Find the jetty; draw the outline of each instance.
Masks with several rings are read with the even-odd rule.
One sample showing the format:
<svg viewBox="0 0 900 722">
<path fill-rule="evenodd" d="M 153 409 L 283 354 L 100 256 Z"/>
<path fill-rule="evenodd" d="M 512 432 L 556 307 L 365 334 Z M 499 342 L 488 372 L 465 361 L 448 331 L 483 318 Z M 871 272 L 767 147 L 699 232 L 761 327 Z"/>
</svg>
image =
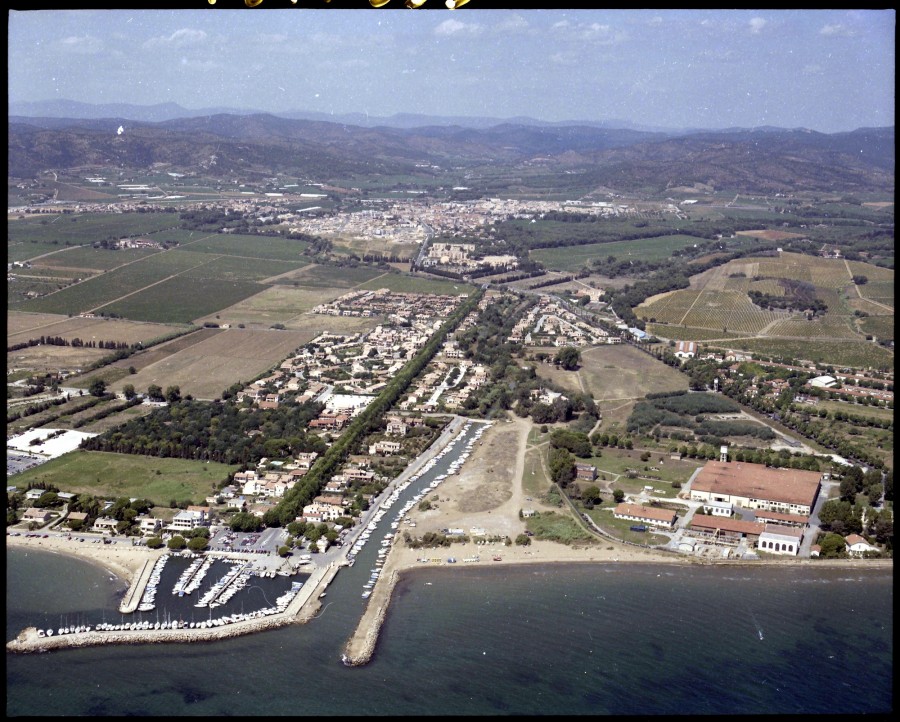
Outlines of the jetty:
<svg viewBox="0 0 900 722">
<path fill-rule="evenodd" d="M 121 602 L 119 608 L 120 613 L 131 613 L 137 610 L 153 571 L 156 561 L 155 559 L 148 559 L 144 563 L 139 574 L 135 578 L 135 580 Z"/>
<path fill-rule="evenodd" d="M 48 636 L 34 627 L 27 627 L 13 640 L 6 644 L 7 651 L 18 653 L 36 653 L 62 649 L 115 644 L 181 643 L 220 640 L 271 629 L 297 623 L 305 623 L 316 617 L 321 607 L 320 597 L 342 566 L 334 562 L 318 569 L 307 579 L 282 611 L 271 609 L 256 616 L 250 613 L 235 621 L 222 621 L 218 624 L 190 628 L 183 623 L 175 628 L 162 628 L 148 627 L 131 629 L 131 625 L 117 625 L 123 628 L 113 629 L 114 625 L 99 626 L 68 634 Z M 140 594 L 133 594 L 135 598 L 140 599 Z"/>
</svg>

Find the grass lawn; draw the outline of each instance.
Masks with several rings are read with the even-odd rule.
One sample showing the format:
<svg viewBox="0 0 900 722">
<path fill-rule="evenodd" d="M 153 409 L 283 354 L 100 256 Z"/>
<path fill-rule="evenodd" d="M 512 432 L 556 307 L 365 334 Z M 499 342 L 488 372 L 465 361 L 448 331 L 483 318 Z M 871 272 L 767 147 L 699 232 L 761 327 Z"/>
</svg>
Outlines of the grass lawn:
<svg viewBox="0 0 900 722">
<path fill-rule="evenodd" d="M 548 447 L 530 448 L 525 455 L 522 482 L 522 489 L 529 495 L 533 497 L 538 497 L 543 495 L 550 489 L 550 483 L 544 470 L 543 458 Z"/>
<path fill-rule="evenodd" d="M 214 487 L 239 467 L 209 462 L 127 455 L 114 453 L 76 450 L 14 476 L 9 482 L 26 489 L 28 483 L 42 481 L 56 486 L 62 491 L 79 494 L 86 493 L 98 496 L 148 498 L 158 505 L 168 505 L 171 499 L 178 501 L 191 500 L 197 504 L 214 491 Z"/>
</svg>

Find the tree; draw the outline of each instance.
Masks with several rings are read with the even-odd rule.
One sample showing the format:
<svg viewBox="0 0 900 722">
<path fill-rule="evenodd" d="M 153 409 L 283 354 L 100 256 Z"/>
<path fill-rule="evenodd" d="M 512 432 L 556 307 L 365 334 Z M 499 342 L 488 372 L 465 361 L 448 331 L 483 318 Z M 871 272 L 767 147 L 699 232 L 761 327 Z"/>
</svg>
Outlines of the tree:
<svg viewBox="0 0 900 722">
<path fill-rule="evenodd" d="M 181 398 L 180 389 L 177 385 L 167 387 L 165 394 L 165 398 L 167 402 L 172 403 L 179 401 Z"/>
<path fill-rule="evenodd" d="M 155 384 L 151 384 L 147 390 L 147 394 L 150 399 L 157 402 L 165 400 L 162 390 L 160 386 Z"/>
<path fill-rule="evenodd" d="M 600 499 L 600 493 L 599 488 L 595 485 L 589 485 L 583 492 L 583 496 L 585 501 L 589 501 L 594 504 Z"/>
<path fill-rule="evenodd" d="M 618 503 L 622 503 L 625 497 L 625 493 L 622 489 L 614 489 L 613 494 L 614 501 L 618 504 Z"/>
<path fill-rule="evenodd" d="M 123 393 L 126 399 L 130 401 L 136 397 L 137 393 L 133 384 L 126 384 L 123 388 Z"/>
<path fill-rule="evenodd" d="M 521 546 L 527 546 L 531 544 L 531 540 L 529 536 L 523 533 L 517 536 L 515 540 L 515 544 Z"/>
<path fill-rule="evenodd" d="M 200 552 L 204 550 L 208 547 L 208 539 L 201 536 L 194 536 L 187 542 L 187 546 L 191 551 L 196 553 Z"/>
<path fill-rule="evenodd" d="M 147 540 L 146 544 L 148 548 L 153 549 L 157 549 L 163 546 L 163 540 L 159 537 L 152 537 Z"/>
<path fill-rule="evenodd" d="M 103 396 L 106 392 L 106 382 L 101 379 L 96 379 L 91 382 L 89 388 L 89 392 L 92 396 L 99 397 Z"/>
<path fill-rule="evenodd" d="M 566 370 L 576 370 L 580 364 L 580 351 L 575 347 L 564 347 L 558 351 L 554 358 L 555 363 Z"/>
<path fill-rule="evenodd" d="M 284 546 L 279 547 L 278 552 L 279 556 L 283 557 L 287 557 L 291 552 L 291 550 L 289 546 L 284 545 Z"/>
<path fill-rule="evenodd" d="M 838 534 L 832 533 L 827 533 L 820 543 L 821 550 L 820 555 L 827 558 L 832 558 L 844 556 L 846 547 L 846 543 L 844 538 Z"/>
<path fill-rule="evenodd" d="M 184 538 L 179 535 L 174 535 L 169 541 L 167 545 L 168 549 L 175 551 L 182 550 L 186 547 L 186 542 Z"/>
</svg>

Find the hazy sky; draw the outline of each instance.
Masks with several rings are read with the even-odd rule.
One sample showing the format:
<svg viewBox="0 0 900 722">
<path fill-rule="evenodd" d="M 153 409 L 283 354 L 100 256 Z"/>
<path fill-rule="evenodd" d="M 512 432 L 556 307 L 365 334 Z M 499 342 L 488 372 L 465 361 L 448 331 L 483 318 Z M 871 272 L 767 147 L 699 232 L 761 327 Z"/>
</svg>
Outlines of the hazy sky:
<svg viewBox="0 0 900 722">
<path fill-rule="evenodd" d="M 643 125 L 676 128 L 775 125 L 831 132 L 894 124 L 895 10 L 529 10 L 465 8 L 452 12 L 435 0 L 431 9 L 313 9 L 280 5 L 278 9 L 119 10 L 25 11 L 9 13 L 9 99 L 15 102 L 65 98 L 94 103 L 177 103 L 190 109 L 219 106 L 275 111 L 365 112 L 378 117 L 397 113 L 505 117 L 524 115 L 546 120 L 626 120 Z"/>
</svg>

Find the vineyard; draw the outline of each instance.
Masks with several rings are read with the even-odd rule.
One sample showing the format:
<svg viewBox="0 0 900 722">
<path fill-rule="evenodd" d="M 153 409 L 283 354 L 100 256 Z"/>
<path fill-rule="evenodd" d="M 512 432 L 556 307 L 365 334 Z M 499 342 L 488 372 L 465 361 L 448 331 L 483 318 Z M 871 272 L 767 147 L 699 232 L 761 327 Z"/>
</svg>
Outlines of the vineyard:
<svg viewBox="0 0 900 722">
<path fill-rule="evenodd" d="M 646 319 L 655 318 L 657 322 L 662 322 L 672 325 L 704 329 L 716 329 L 751 334 L 757 333 L 771 323 L 790 316 L 787 312 L 760 309 L 754 305 L 746 294 L 735 291 L 698 291 L 687 290 L 675 292 L 651 304 L 642 304 L 634 310 L 639 317 Z"/>
<path fill-rule="evenodd" d="M 768 332 L 768 336 L 781 337 L 828 338 L 833 339 L 846 338 L 860 341 L 859 335 L 852 326 L 852 317 L 838 315 L 828 313 L 825 317 L 808 320 L 804 318 L 793 318 L 780 321 L 773 325 Z"/>
</svg>

